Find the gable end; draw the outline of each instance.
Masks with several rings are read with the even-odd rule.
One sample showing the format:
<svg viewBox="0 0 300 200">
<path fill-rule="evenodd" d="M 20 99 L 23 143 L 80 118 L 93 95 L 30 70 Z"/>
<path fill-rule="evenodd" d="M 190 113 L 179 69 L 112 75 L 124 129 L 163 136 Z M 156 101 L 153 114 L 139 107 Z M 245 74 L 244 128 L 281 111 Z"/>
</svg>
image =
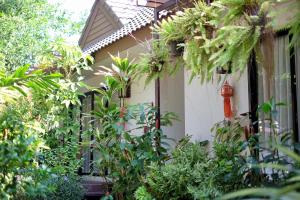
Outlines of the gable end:
<svg viewBox="0 0 300 200">
<path fill-rule="evenodd" d="M 115 31 L 122 27 L 122 23 L 119 21 L 118 17 L 114 15 L 114 14 L 106 3 L 105 0 L 95 0 L 95 2 L 91 10 L 90 14 L 86 23 L 79 41 L 79 45 L 81 48 L 85 48 L 85 47 L 90 45 L 97 40 L 104 38 Z"/>
</svg>

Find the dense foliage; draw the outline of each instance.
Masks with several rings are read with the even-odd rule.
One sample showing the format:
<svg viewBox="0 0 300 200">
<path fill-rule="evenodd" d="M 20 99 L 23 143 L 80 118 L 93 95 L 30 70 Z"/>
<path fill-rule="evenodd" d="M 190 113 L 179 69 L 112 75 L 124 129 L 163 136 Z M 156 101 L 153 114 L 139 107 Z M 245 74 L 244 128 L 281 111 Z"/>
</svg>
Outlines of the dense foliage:
<svg viewBox="0 0 300 200">
<path fill-rule="evenodd" d="M 46 147 L 43 140 L 38 135 L 44 133 L 44 129 L 36 118 L 26 109 L 26 105 L 19 104 L 22 97 L 18 97 L 18 93 L 25 95 L 29 92 L 23 90 L 31 88 L 38 91 L 49 92 L 54 90 L 58 85 L 52 80 L 58 78 L 59 76 L 44 75 L 41 71 L 33 73 L 29 75 L 26 74 L 28 67 L 25 66 L 18 69 L 15 73 L 8 75 L 4 72 L 1 78 L 1 133 L 0 147 L 1 151 L 1 171 L 0 175 L 1 179 L 1 198 L 8 199 L 16 195 L 19 190 L 22 190 L 34 193 L 40 189 L 45 189 L 39 184 L 37 179 L 31 178 L 35 176 L 43 175 L 45 171 L 43 167 L 39 169 L 38 160 L 38 156 L 42 149 Z"/>
<path fill-rule="evenodd" d="M 81 182 L 80 178 L 79 178 L 75 176 L 55 176 L 48 179 L 46 180 L 48 181 L 43 183 L 48 187 L 54 188 L 52 190 L 48 191 L 45 195 L 44 199 L 49 200 L 64 200 L 68 199 L 73 200 L 82 200 L 84 197 L 84 193 L 85 191 Z"/>
<path fill-rule="evenodd" d="M 231 126 L 220 127 L 221 125 L 216 125 L 219 133 L 214 142 L 213 148 L 214 150 L 214 155 L 210 155 L 207 142 L 197 143 L 190 143 L 187 138 L 183 139 L 172 153 L 172 160 L 161 167 L 155 164 L 150 167 L 150 171 L 147 175 L 144 186 L 154 199 L 214 199 L 229 191 L 231 191 L 245 187 L 244 182 L 244 173 L 241 169 L 246 163 L 240 160 L 243 143 L 241 139 L 241 127 L 236 123 Z"/>
<path fill-rule="evenodd" d="M 154 32 L 160 34 L 161 39 L 153 41 L 150 52 L 144 55 L 138 65 L 125 58 L 111 56 L 113 62 L 111 68 L 102 66 L 98 74 L 104 75 L 104 82 L 101 89 L 87 87 L 96 93 L 95 109 L 90 113 L 83 114 L 94 120 L 87 122 L 91 128 L 83 134 L 93 134 L 94 140 L 87 143 L 101 156 L 93 161 L 94 171 L 104 177 L 107 183 L 107 194 L 103 199 L 113 199 L 113 195 L 119 199 L 159 200 L 168 199 L 217 199 L 228 193 L 243 189 L 236 193 L 228 194 L 224 198 L 248 197 L 293 198 L 299 196 L 299 156 L 292 152 L 296 148 L 291 141 L 290 131 L 280 132 L 276 120 L 277 109 L 282 103 L 275 103 L 273 99 L 261 105 L 258 110 L 258 114 L 265 116 L 269 123 L 269 133 L 268 141 L 263 141 L 259 138 L 263 131 L 247 134 L 242 125 L 242 117 L 218 123 L 213 127 L 214 140 L 211 147 L 205 142 L 192 143 L 185 137 L 172 152 L 162 130 L 158 125 L 158 111 L 152 104 L 127 105 L 127 90 L 140 77 L 146 75 L 146 83 L 159 77 L 164 73 L 172 74 L 177 68 L 180 58 L 173 59 L 175 55 L 182 55 L 182 47 L 184 47 L 183 59 L 186 67 L 192 71 L 192 78 L 199 75 L 202 81 L 212 80 L 216 67 L 232 68 L 233 72 L 243 71 L 250 57 L 256 55 L 264 65 L 272 57 L 268 56 L 272 49 L 269 43 L 275 28 L 270 25 L 275 14 L 271 12 L 274 1 L 238 0 L 218 0 L 209 6 L 203 1 L 196 2 L 194 7 L 186 9 L 153 27 Z M 83 199 L 84 190 L 77 172 L 83 162 L 78 156 L 85 144 L 79 143 L 80 115 L 80 87 L 85 86 L 82 82 L 82 71 L 90 69 L 93 59 L 87 55 L 83 55 L 78 47 L 67 45 L 61 40 L 52 41 L 63 35 L 72 33 L 78 24 L 69 21 L 66 14 L 44 0 L 0 0 L 0 175 L 0 199 Z M 176 120 L 174 113 L 166 113 L 160 116 L 162 126 L 172 125 L 172 120 Z M 299 13 L 295 19 L 288 24 L 292 36 L 299 34 Z M 292 45 L 299 41 L 296 36 L 292 38 Z M 109 191 L 112 183 L 112 195 Z M 260 48 L 263 44 L 266 48 Z"/>
<path fill-rule="evenodd" d="M 264 133 L 260 132 L 252 135 L 244 135 L 244 130 L 241 125 L 245 119 L 241 118 L 234 119 L 233 121 L 226 121 L 218 123 L 213 127 L 214 139 L 212 146 L 213 152 L 209 153 L 209 149 L 200 143 L 191 143 L 187 140 L 183 140 L 172 153 L 172 157 L 171 161 L 161 165 L 152 164 L 143 184 L 135 193 L 136 198 L 140 200 L 145 199 L 214 199 L 218 198 L 231 199 L 238 197 L 253 197 L 258 198 L 268 197 L 275 199 L 293 198 L 300 194 L 296 191 L 299 189 L 298 171 L 299 165 L 299 156 L 291 150 L 297 148 L 291 142 L 291 132 L 280 132 L 276 129 L 277 125 L 274 119 L 277 108 L 283 104 L 275 103 L 273 99 L 260 106 L 259 111 L 264 113 L 271 123 L 270 125 L 271 131 L 267 141 L 257 138 Z M 226 195 L 224 194 L 234 192 Z"/>
<path fill-rule="evenodd" d="M 64 37 L 80 33 L 82 26 L 82 22 L 74 22 L 70 20 L 71 13 L 61 9 L 57 5 L 51 4 L 46 0 L 0 0 L 0 33 L 1 31 L 0 40 L 0 61 L 5 63 L 6 68 L 13 69 L 26 64 L 34 65 L 37 64 L 37 57 L 46 49 L 50 46 L 50 44 L 58 38 Z"/>
<path fill-rule="evenodd" d="M 47 59 L 43 54 L 43 61 L 40 66 L 40 69 L 30 69 L 28 65 L 16 68 L 14 72 L 2 69 L 0 83 L 1 108 L 0 117 L 0 129 L 1 169 L 0 173 L 1 181 L 1 191 L 0 195 L 1 199 L 12 199 L 16 198 L 29 199 L 56 199 L 61 193 L 70 194 L 70 199 L 81 199 L 83 194 L 83 190 L 77 177 L 77 171 L 82 161 L 77 158 L 80 148 L 78 141 L 79 121 L 78 117 L 80 104 L 79 97 L 80 93 L 79 90 L 81 77 L 80 76 L 82 70 L 88 70 L 92 60 L 89 56 L 83 56 L 81 52 L 78 48 L 69 46 L 62 43 L 55 44 L 55 45 L 55 54 L 61 56 L 51 57 L 49 51 Z M 68 180 L 70 184 L 65 184 Z"/>
<path fill-rule="evenodd" d="M 211 199 L 216 198 L 220 192 L 216 186 L 214 180 L 214 172 L 213 168 L 214 164 L 209 158 L 207 150 L 200 143 L 193 144 L 189 143 L 182 146 L 178 146 L 173 153 L 172 160 L 170 163 L 166 163 L 164 166 L 152 165 L 146 179 L 146 187 L 148 187 L 151 195 L 157 199 L 195 199 L 193 198 L 202 199 L 206 198 Z"/>
</svg>

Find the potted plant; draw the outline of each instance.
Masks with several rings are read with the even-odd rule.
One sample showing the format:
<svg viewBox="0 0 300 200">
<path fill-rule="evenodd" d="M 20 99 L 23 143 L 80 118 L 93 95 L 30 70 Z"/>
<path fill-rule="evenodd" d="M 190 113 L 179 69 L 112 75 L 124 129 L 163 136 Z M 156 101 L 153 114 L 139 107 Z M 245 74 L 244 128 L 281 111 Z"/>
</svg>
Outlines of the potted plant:
<svg viewBox="0 0 300 200">
<path fill-rule="evenodd" d="M 152 43 L 148 45 L 149 52 L 145 54 L 141 57 L 140 61 L 138 64 L 140 71 L 141 76 L 147 75 L 146 76 L 146 85 L 150 83 L 153 79 L 154 80 L 159 77 L 165 72 L 169 72 L 170 71 L 169 62 L 169 54 L 168 50 L 164 44 L 161 44 L 161 40 L 153 40 Z"/>
<path fill-rule="evenodd" d="M 251 55 L 256 55 L 256 57 L 267 71 L 270 71 L 273 66 L 274 32 L 270 23 L 271 19 L 270 12 L 272 5 L 272 1 L 258 1 L 254 0 L 239 2 L 233 2 L 228 0 L 224 0 L 220 2 L 221 13 L 222 11 L 226 14 L 216 20 L 223 25 L 216 31 L 215 36 L 211 44 L 219 46 L 219 49 L 211 55 L 211 59 L 216 66 L 222 66 L 231 65 L 232 72 L 243 71 L 247 65 L 249 59 Z"/>
<path fill-rule="evenodd" d="M 210 59 L 210 54 L 216 50 L 216 46 L 209 45 L 210 41 L 213 39 L 217 25 L 215 20 L 218 15 L 214 6 L 208 6 L 205 2 L 199 1 L 195 3 L 194 7 L 185 9 L 183 12 L 177 12 L 175 16 L 172 17 L 173 21 L 172 22 L 178 31 L 179 30 L 184 39 L 184 48 L 183 59 L 187 68 L 191 70 L 191 74 L 190 81 L 196 76 L 200 75 L 202 83 L 205 80 L 211 80 L 213 76 L 215 67 Z"/>
<path fill-rule="evenodd" d="M 152 28 L 153 31 L 160 36 L 160 40 L 166 45 L 168 45 L 169 52 L 171 56 L 175 57 L 180 56 L 182 56 L 184 48 L 183 44 L 184 42 L 184 37 L 183 32 L 181 32 L 174 19 L 177 16 L 173 16 L 163 20 L 157 24 L 155 24 Z"/>
<path fill-rule="evenodd" d="M 131 81 L 129 78 L 125 83 L 125 84 L 124 88 L 120 88 L 118 94 L 118 95 L 120 99 L 125 98 L 130 98 L 131 96 Z"/>
<path fill-rule="evenodd" d="M 216 72 L 218 74 L 231 74 L 232 73 L 231 69 L 231 65 L 230 64 L 226 66 L 228 67 L 217 67 Z"/>
</svg>

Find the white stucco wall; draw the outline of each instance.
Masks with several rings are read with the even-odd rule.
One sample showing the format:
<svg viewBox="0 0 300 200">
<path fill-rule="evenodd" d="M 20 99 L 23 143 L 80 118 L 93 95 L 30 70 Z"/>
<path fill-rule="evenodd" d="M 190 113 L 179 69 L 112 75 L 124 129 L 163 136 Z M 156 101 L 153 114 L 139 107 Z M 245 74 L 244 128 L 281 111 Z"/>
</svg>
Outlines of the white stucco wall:
<svg viewBox="0 0 300 200">
<path fill-rule="evenodd" d="M 151 82 L 147 85 L 145 85 L 145 78 L 141 78 L 140 80 L 137 80 L 132 83 L 131 88 L 131 97 L 127 99 L 126 98 L 126 103 L 130 105 L 142 103 L 153 103 L 154 105 L 155 98 L 155 94 L 154 81 Z"/>
<path fill-rule="evenodd" d="M 185 98 L 184 89 L 184 71 L 182 67 L 177 73 L 172 76 L 167 76 L 161 79 L 161 112 L 163 113 L 167 111 L 168 112 L 174 112 L 177 116 L 179 119 L 178 121 L 174 121 L 172 127 L 164 127 L 163 129 L 166 135 L 171 138 L 176 140 L 177 141 L 184 137 L 185 133 L 185 121 L 184 102 Z"/>
<path fill-rule="evenodd" d="M 216 122 L 222 121 L 224 119 L 223 98 L 220 93 L 221 84 L 217 83 L 206 83 L 202 85 L 200 84 L 200 80 L 195 79 L 189 84 L 190 71 L 185 70 L 184 74 L 185 80 L 184 79 L 185 97 L 185 133 L 188 135 L 192 135 L 192 141 L 202 141 L 207 140 L 212 141 L 212 134 L 210 130 Z M 236 77 L 229 76 L 227 79 L 230 85 L 234 86 L 234 97 L 232 98 L 233 110 L 237 114 L 248 112 L 248 92 L 247 73 L 245 73 L 240 77 L 236 76 Z"/>
<path fill-rule="evenodd" d="M 100 87 L 100 83 L 103 82 L 103 77 L 99 76 L 89 76 L 91 77 L 86 77 L 84 81 L 86 84 L 92 87 L 100 88 L 98 87 Z M 84 91 L 86 91 L 85 89 Z"/>
</svg>

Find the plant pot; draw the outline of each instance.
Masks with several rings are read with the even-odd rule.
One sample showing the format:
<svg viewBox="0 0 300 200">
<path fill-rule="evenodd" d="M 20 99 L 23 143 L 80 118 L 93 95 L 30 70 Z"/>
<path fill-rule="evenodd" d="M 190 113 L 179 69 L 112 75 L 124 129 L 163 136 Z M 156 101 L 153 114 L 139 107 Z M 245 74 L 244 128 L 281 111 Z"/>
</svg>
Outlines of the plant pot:
<svg viewBox="0 0 300 200">
<path fill-rule="evenodd" d="M 207 39 L 212 39 L 213 37 L 214 31 L 214 27 L 208 24 L 204 25 L 206 31 L 206 35 Z"/>
<path fill-rule="evenodd" d="M 150 65 L 151 71 L 156 73 L 161 71 L 162 70 L 162 66 L 165 64 L 165 61 L 161 60 L 156 60 L 156 59 L 149 63 Z M 159 67 L 160 65 L 161 67 Z"/>
<path fill-rule="evenodd" d="M 129 82 L 126 86 L 125 91 L 122 90 L 124 89 L 120 89 L 119 91 L 119 95 L 118 93 L 119 98 L 130 98 L 131 96 L 131 85 Z"/>
<path fill-rule="evenodd" d="M 175 57 L 182 56 L 184 51 L 184 47 L 182 46 L 178 46 L 178 44 L 184 43 L 181 41 L 172 41 L 168 43 L 169 47 L 169 51 L 171 56 Z"/>
<path fill-rule="evenodd" d="M 223 67 L 217 67 L 216 71 L 218 75 L 219 74 L 231 74 L 232 73 L 231 66 L 229 66 L 228 69 L 226 69 Z"/>
</svg>

